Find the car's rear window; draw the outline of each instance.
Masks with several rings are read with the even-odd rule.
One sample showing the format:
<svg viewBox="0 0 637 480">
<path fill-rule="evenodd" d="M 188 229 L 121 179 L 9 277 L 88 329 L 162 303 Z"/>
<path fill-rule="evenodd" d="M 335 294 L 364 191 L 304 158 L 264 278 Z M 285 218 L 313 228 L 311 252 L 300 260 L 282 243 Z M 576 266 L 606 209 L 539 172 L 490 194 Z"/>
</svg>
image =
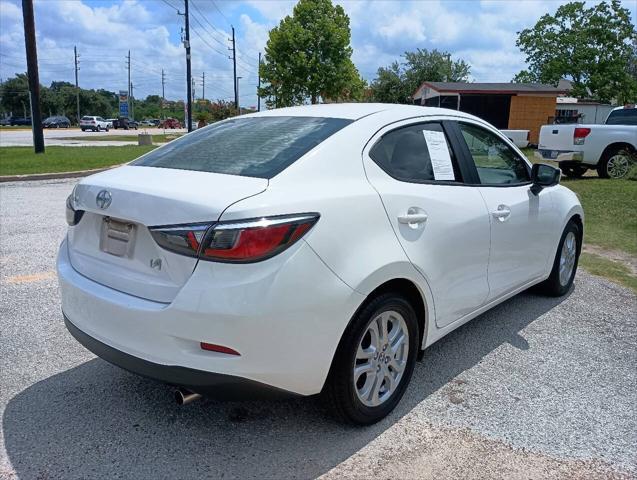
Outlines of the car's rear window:
<svg viewBox="0 0 637 480">
<path fill-rule="evenodd" d="M 215 124 L 173 141 L 161 148 L 153 151 L 136 161 L 131 165 L 181 169 L 270 179 L 285 169 L 314 147 L 336 132 L 352 122 L 352 120 L 332 118 L 275 116 L 277 117 L 259 117 L 237 118 Z"/>
<path fill-rule="evenodd" d="M 624 108 L 624 109 L 612 111 L 608 117 L 606 123 L 608 125 L 637 125 L 637 108 Z"/>
</svg>

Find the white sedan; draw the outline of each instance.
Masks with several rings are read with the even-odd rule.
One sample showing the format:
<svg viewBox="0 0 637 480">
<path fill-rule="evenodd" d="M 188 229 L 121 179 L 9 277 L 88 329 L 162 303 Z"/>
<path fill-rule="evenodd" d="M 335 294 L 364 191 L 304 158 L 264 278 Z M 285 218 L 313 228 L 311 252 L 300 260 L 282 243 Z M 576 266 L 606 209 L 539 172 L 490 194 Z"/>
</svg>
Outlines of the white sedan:
<svg viewBox="0 0 637 480">
<path fill-rule="evenodd" d="M 146 154 L 130 164 L 82 179 L 67 201 L 68 234 L 60 248 L 57 266 L 66 327 L 87 348 L 117 366 L 177 386 L 177 400 L 185 403 L 203 394 L 223 398 L 321 394 L 338 418 L 358 424 L 370 424 L 386 416 L 402 398 L 420 352 L 446 334 L 512 296 L 538 283 L 548 295 L 563 295 L 572 287 L 583 234 L 583 211 L 575 194 L 559 184 L 560 172 L 551 166 L 531 163 L 499 130 L 476 117 L 445 109 L 379 104 L 332 104 L 281 109 L 237 117 L 205 127 Z"/>
</svg>

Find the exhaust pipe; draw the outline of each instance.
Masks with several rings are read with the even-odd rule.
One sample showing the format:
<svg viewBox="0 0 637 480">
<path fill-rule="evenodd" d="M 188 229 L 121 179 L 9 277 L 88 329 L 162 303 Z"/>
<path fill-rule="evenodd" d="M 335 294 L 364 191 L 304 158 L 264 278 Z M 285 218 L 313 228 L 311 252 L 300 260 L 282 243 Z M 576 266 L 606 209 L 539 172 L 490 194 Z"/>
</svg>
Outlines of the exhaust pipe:
<svg viewBox="0 0 637 480">
<path fill-rule="evenodd" d="M 191 391 L 184 388 L 178 388 L 174 394 L 177 405 L 185 405 L 201 398 L 202 395 Z"/>
</svg>

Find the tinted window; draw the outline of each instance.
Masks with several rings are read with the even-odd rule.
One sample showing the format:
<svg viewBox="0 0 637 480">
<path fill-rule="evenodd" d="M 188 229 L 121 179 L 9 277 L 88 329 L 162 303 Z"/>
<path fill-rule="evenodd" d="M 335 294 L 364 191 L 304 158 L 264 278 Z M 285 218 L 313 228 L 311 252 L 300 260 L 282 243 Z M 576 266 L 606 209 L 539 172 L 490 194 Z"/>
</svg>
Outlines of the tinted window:
<svg viewBox="0 0 637 480">
<path fill-rule="evenodd" d="M 611 125 L 637 125 L 637 108 L 624 108 L 624 109 L 612 111 L 607 119 L 606 124 Z"/>
<path fill-rule="evenodd" d="M 305 117 L 281 117 L 270 117 L 237 118 L 206 127 L 171 142 L 165 146 L 151 152 L 132 164 L 137 165 L 200 171 L 271 179 L 314 147 L 339 130 L 349 124 L 352 120 L 329 118 Z"/>
<path fill-rule="evenodd" d="M 478 126 L 460 123 L 459 126 L 476 166 L 481 184 L 516 184 L 528 182 L 530 177 L 527 165 L 512 148 L 496 135 Z"/>
<path fill-rule="evenodd" d="M 453 154 L 441 125 L 437 123 L 428 123 L 399 128 L 384 135 L 371 149 L 369 155 L 383 170 L 396 179 L 411 182 L 423 182 L 439 180 L 450 181 L 459 181 L 460 177 Z M 448 155 L 430 152 L 429 142 L 437 141 L 440 148 L 445 149 Z M 436 132 L 431 134 L 425 132 Z M 432 162 L 432 153 L 434 157 Z"/>
</svg>

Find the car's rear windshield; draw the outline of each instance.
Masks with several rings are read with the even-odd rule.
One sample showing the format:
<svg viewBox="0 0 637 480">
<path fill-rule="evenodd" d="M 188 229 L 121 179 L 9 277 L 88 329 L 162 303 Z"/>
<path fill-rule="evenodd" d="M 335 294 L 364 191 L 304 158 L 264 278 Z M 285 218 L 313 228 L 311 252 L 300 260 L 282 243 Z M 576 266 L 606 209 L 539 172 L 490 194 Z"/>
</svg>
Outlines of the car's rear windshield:
<svg viewBox="0 0 637 480">
<path fill-rule="evenodd" d="M 620 110 L 615 110 L 610 113 L 605 124 L 610 125 L 637 125 L 637 108 L 624 108 Z"/>
<path fill-rule="evenodd" d="M 237 118 L 215 124 L 173 141 L 161 148 L 153 151 L 136 161 L 131 165 L 158 167 L 208 172 L 270 179 L 285 169 L 314 147 L 336 132 L 352 122 L 352 120 L 333 118 L 275 116 L 277 117 L 259 117 Z"/>
</svg>

